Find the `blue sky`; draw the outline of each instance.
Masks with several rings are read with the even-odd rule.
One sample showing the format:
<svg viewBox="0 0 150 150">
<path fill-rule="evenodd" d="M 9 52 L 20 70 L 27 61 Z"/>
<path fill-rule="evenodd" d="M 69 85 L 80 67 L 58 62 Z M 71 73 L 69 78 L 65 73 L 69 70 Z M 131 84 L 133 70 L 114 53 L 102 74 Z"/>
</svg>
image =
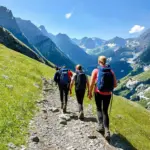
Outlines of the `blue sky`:
<svg viewBox="0 0 150 150">
<path fill-rule="evenodd" d="M 54 34 L 60 33 L 64 33 L 68 34 L 71 38 L 75 37 L 77 38 L 81 38 L 86 36 L 91 37 L 99 37 L 105 39 L 110 39 L 116 36 L 125 37 L 123 38 L 133 37 L 138 35 L 147 28 L 150 28 L 150 0 L 0 0 L 0 5 L 6 6 L 7 8 L 11 9 L 15 17 L 20 17 L 23 19 L 30 20 L 38 26 L 43 24 L 47 29 L 48 31 Z"/>
</svg>

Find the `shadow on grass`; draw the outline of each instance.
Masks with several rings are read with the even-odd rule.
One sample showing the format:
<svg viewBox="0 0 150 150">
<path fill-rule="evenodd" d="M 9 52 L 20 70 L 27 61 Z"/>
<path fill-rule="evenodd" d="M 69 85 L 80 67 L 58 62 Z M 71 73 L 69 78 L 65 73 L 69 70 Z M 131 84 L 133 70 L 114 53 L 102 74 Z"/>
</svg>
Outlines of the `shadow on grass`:
<svg viewBox="0 0 150 150">
<path fill-rule="evenodd" d="M 123 135 L 119 134 L 113 134 L 111 137 L 110 144 L 115 147 L 118 148 L 120 148 L 124 150 L 137 150 Z"/>
</svg>

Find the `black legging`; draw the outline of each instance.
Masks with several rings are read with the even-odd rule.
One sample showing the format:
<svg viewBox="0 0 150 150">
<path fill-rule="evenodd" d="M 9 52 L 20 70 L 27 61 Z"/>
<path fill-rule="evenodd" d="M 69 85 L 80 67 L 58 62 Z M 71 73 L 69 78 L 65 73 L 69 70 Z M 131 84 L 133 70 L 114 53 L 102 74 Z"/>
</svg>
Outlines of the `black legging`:
<svg viewBox="0 0 150 150">
<path fill-rule="evenodd" d="M 79 112 L 82 111 L 83 111 L 83 101 L 85 93 L 85 89 L 83 90 L 77 90 L 75 91 L 77 100 L 79 107 Z"/>
<path fill-rule="evenodd" d="M 105 125 L 104 126 L 104 128 L 109 129 L 109 121 L 108 110 L 111 98 L 111 95 L 102 95 L 98 93 L 95 93 L 95 100 L 97 108 L 98 123 L 101 124 Z"/>
<path fill-rule="evenodd" d="M 59 85 L 60 95 L 61 104 L 62 103 L 64 103 L 64 94 L 65 96 L 65 105 L 67 105 L 68 97 L 69 88 L 69 84 L 67 85 Z"/>
</svg>

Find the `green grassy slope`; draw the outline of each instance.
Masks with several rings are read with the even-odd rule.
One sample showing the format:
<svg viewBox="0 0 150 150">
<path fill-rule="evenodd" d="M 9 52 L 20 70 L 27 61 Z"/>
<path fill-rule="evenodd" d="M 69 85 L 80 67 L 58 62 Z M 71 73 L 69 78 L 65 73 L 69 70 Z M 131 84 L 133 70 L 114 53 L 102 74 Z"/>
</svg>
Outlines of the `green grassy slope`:
<svg viewBox="0 0 150 150">
<path fill-rule="evenodd" d="M 14 51 L 10 50 L 4 46 L 0 44 L 0 100 L 0 150 L 4 150 L 8 148 L 6 146 L 9 142 L 13 142 L 14 144 L 19 145 L 24 144 L 27 136 L 27 127 L 30 120 L 31 119 L 36 108 L 35 105 L 35 101 L 36 101 L 41 98 L 40 94 L 42 90 L 42 82 L 41 77 L 50 77 L 54 74 L 54 70 L 37 61 L 23 55 Z"/>
<path fill-rule="evenodd" d="M 118 96 L 114 96 L 112 104 L 112 107 L 110 115 L 110 129 L 117 138 L 116 138 L 120 140 L 116 141 L 116 139 L 114 136 L 112 137 L 113 143 L 117 143 L 117 145 L 125 145 L 126 148 L 124 149 L 129 150 L 133 149 L 142 150 L 149 150 L 150 148 L 150 112 L 148 111 L 138 104 L 127 100 L 124 98 Z M 87 98 L 85 98 L 85 103 L 86 107 L 90 102 L 93 106 L 93 110 L 96 115 L 96 109 L 94 100 L 91 101 Z"/>
<path fill-rule="evenodd" d="M 6 29 L 0 26 L 0 43 L 8 47 L 9 48 L 21 53 L 29 57 L 39 61 L 40 62 L 44 63 L 52 67 L 54 67 L 54 64 L 50 63 L 47 59 L 46 61 L 46 58 L 43 56 L 42 55 L 35 47 L 33 50 L 23 43 L 18 39 L 10 32 Z"/>
</svg>

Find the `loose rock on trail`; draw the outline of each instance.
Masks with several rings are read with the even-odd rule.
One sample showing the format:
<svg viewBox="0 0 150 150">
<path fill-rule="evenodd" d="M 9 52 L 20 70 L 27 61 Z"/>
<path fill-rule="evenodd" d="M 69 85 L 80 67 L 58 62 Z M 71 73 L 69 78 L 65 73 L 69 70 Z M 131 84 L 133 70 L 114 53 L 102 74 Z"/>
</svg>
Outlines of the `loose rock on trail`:
<svg viewBox="0 0 150 150">
<path fill-rule="evenodd" d="M 78 110 L 77 104 L 76 100 L 73 100 L 76 98 L 70 97 L 69 98 L 67 108 L 67 113 L 63 114 L 60 108 L 60 104 L 59 93 L 58 89 L 54 88 L 56 89 L 52 89 L 46 90 L 44 91 L 45 99 L 37 103 L 40 109 L 40 110 L 33 119 L 30 123 L 30 135 L 28 143 L 28 150 L 109 150 L 118 149 L 114 147 L 108 144 L 108 143 L 101 134 L 95 131 L 97 123 L 96 122 L 95 116 L 93 116 L 92 111 L 92 106 L 90 105 L 84 110 L 85 114 L 85 119 L 84 121 L 78 120 L 77 116 Z M 44 84 L 46 88 L 47 89 L 48 83 L 49 82 L 44 82 Z"/>
</svg>

